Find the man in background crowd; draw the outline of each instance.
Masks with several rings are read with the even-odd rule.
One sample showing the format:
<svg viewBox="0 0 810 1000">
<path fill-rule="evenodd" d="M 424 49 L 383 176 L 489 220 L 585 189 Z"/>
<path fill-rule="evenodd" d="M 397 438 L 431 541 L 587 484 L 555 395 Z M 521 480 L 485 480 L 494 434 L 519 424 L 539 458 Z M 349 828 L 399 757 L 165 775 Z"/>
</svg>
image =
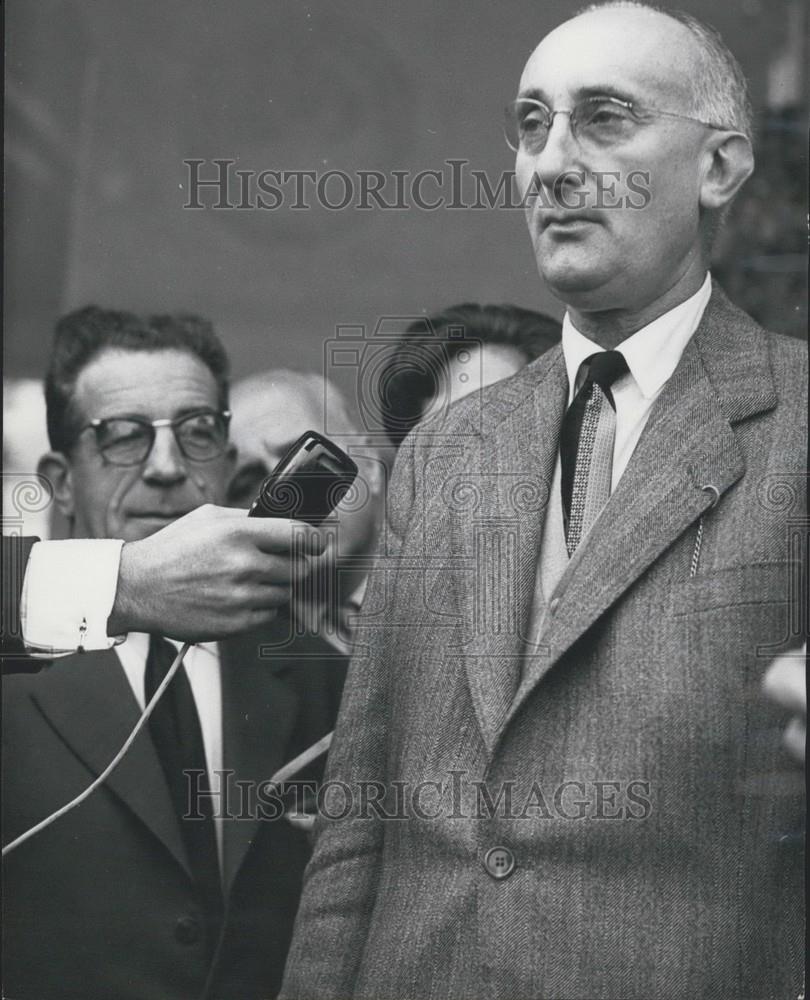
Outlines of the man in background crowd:
<svg viewBox="0 0 810 1000">
<path fill-rule="evenodd" d="M 135 742 L 109 779 L 84 802 L 11 852 L 4 861 L 4 992 L 21 1000 L 88 997 L 265 1000 L 279 985 L 308 849 L 306 834 L 285 819 L 286 800 L 266 782 L 276 771 L 331 730 L 339 702 L 345 663 L 316 636 L 283 651 L 274 650 L 265 627 L 222 641 L 193 645 Z M 214 505 L 223 503 L 235 453 L 228 437 L 228 361 L 209 323 L 192 316 L 142 316 L 89 307 L 65 317 L 57 326 L 46 389 L 50 450 L 39 463 L 75 539 L 96 539 L 94 645 L 86 639 L 87 621 L 74 622 L 79 653 L 58 659 L 37 674 L 4 678 L 4 832 L 11 841 L 85 789 L 117 753 L 176 658 L 179 644 L 154 633 L 113 634 L 127 624 L 158 622 L 188 570 L 152 575 L 152 616 L 114 613 L 119 557 L 132 550 L 142 566 L 160 565 L 147 544 L 198 529 L 202 545 Z M 299 524 L 300 547 L 268 564 L 246 557 L 245 540 L 231 558 L 243 561 L 234 585 L 254 599 L 258 623 L 290 595 L 291 585 L 308 574 L 308 560 L 322 547 L 315 530 Z M 189 598 L 204 608 L 219 590 L 201 577 Z M 28 594 L 39 620 L 48 615 L 42 601 Z M 62 542 L 67 569 L 75 541 Z M 291 524 L 279 522 L 275 534 L 289 533 Z M 299 777 L 317 780 L 315 767 Z"/>
<path fill-rule="evenodd" d="M 329 385 L 328 399 L 329 411 L 327 421 L 325 384 L 322 375 L 277 369 L 250 376 L 234 384 L 231 395 L 231 437 L 238 450 L 236 470 L 228 488 L 228 502 L 245 507 L 256 494 L 259 484 L 303 432 L 310 429 L 325 434 L 328 422 L 329 437 L 346 450 L 358 464 L 359 475 L 350 493 L 321 528 L 327 540 L 325 553 L 313 561 L 312 571 L 298 589 L 294 610 L 296 629 L 320 635 L 343 653 L 349 649 L 354 615 L 358 613 L 382 512 L 385 472 L 376 450 L 366 441 L 337 386 Z"/>
<path fill-rule="evenodd" d="M 454 401 L 515 373 L 560 341 L 560 324 L 549 316 L 511 305 L 482 305 L 466 303 L 449 307 L 434 315 L 410 324 L 379 374 L 379 383 L 376 393 L 386 431 L 392 443 L 399 445 L 406 435 L 418 422 L 436 416 Z"/>
</svg>

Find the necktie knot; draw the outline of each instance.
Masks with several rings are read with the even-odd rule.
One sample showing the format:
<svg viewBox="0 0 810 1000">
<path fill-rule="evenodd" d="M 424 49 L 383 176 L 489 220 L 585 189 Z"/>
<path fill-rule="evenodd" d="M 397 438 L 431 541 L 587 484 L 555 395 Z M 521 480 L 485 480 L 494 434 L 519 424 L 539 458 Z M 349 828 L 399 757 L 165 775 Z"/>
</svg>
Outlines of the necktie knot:
<svg viewBox="0 0 810 1000">
<path fill-rule="evenodd" d="M 629 372 L 628 364 L 620 351 L 602 351 L 594 354 L 585 359 L 579 370 L 578 382 L 582 387 L 581 391 L 595 384 L 600 387 L 615 410 L 611 387 L 616 381 Z"/>
</svg>

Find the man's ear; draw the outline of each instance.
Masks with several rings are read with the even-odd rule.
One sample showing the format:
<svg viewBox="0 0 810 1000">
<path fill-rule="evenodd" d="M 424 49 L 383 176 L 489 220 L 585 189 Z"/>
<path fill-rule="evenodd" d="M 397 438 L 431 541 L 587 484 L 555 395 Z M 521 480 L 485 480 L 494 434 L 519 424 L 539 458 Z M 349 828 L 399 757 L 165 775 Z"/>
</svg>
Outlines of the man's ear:
<svg viewBox="0 0 810 1000">
<path fill-rule="evenodd" d="M 706 158 L 706 169 L 700 185 L 700 204 L 703 209 L 710 210 L 722 209 L 729 204 L 753 171 L 754 167 L 754 157 L 750 141 L 740 133 L 715 131 L 710 136 L 704 151 Z"/>
<path fill-rule="evenodd" d="M 37 468 L 38 473 L 46 479 L 51 485 L 55 502 L 61 514 L 70 520 L 74 517 L 75 509 L 75 501 L 73 489 L 71 464 L 64 454 L 50 450 L 40 458 Z"/>
</svg>

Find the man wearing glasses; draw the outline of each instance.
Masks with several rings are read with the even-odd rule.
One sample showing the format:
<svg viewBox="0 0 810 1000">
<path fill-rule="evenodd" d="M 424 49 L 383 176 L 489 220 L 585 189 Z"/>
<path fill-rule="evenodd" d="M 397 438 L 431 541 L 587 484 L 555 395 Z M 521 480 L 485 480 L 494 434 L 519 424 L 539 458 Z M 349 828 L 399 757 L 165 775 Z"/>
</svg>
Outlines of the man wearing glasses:
<svg viewBox="0 0 810 1000">
<path fill-rule="evenodd" d="M 712 239 L 726 209 L 753 169 L 750 115 L 742 72 L 718 36 L 694 19 L 627 2 L 586 9 L 551 32 L 530 56 L 506 120 L 539 273 L 567 308 L 560 345 L 516 375 L 451 408 L 443 441 L 410 434 L 400 451 L 388 495 L 388 524 L 368 590 L 326 777 L 352 790 L 349 810 L 320 818 L 281 996 L 297 999 L 576 998 L 587 1000 L 708 1000 L 712 997 L 771 998 L 803 995 L 802 857 L 803 780 L 779 745 L 783 718 L 762 696 L 760 684 L 770 660 L 798 646 L 807 623 L 799 559 L 806 548 L 805 477 L 807 361 L 802 344 L 762 330 L 714 285 L 708 271 Z"/>
<path fill-rule="evenodd" d="M 259 801 L 261 783 L 333 728 L 346 662 L 318 639 L 279 654 L 277 637 L 264 628 L 192 647 L 135 743 L 108 780 L 82 804 L 9 854 L 4 866 L 4 991 L 15 998 L 100 997 L 218 997 L 246 1000 L 274 995 L 278 988 L 308 849 L 307 836 L 282 817 L 279 796 Z M 38 673 L 4 678 L 4 839 L 7 843 L 80 793 L 114 757 L 173 662 L 179 646 L 150 627 L 188 578 L 188 567 L 153 576 L 152 614 L 142 609 L 137 631 L 113 605 L 119 554 L 150 541 L 171 546 L 171 531 L 197 528 L 201 547 L 212 505 L 222 503 L 236 452 L 228 439 L 228 359 L 210 324 L 192 316 L 141 317 L 88 306 L 59 322 L 45 388 L 51 449 L 38 464 L 77 540 L 62 543 L 88 601 L 87 544 L 92 539 L 99 612 L 90 612 L 64 644 L 81 652 L 57 658 Z M 234 584 L 253 595 L 257 624 L 290 595 L 291 581 L 307 572 L 308 554 L 320 549 L 315 533 L 302 524 L 300 551 L 264 540 L 276 559 L 258 565 L 239 549 L 244 574 Z M 201 575 L 188 603 L 208 604 L 207 580 Z M 52 603 L 71 600 L 69 571 Z M 233 511 L 235 537 L 246 518 L 245 511 Z M 25 634 L 48 634 L 42 621 L 35 623 Z M 39 600 L 30 613 L 41 619 L 47 611 Z M 215 610 L 209 636 L 218 636 Z"/>
</svg>

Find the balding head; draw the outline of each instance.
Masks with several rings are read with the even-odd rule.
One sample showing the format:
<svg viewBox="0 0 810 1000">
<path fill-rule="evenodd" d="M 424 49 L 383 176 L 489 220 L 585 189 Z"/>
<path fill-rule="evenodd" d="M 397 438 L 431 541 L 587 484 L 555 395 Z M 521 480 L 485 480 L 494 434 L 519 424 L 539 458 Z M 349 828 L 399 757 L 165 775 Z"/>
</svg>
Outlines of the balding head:
<svg viewBox="0 0 810 1000">
<path fill-rule="evenodd" d="M 330 433 L 358 436 L 359 428 L 351 416 L 345 399 L 336 387 L 330 385 L 328 396 L 329 413 L 325 413 L 327 396 L 323 376 L 310 372 L 305 373 L 284 369 L 272 369 L 243 378 L 231 388 L 231 408 L 233 412 L 231 427 L 232 437 L 244 448 L 253 447 L 278 460 L 285 448 L 305 430 L 310 429 L 323 433 L 327 431 L 327 419 Z"/>
<path fill-rule="evenodd" d="M 639 328 L 696 291 L 704 281 L 717 222 L 753 168 L 744 82 L 735 61 L 712 31 L 695 21 L 640 4 L 617 2 L 592 7 L 559 25 L 543 39 L 531 55 L 521 76 L 516 111 L 519 136 L 516 170 L 539 270 L 554 292 L 588 325 L 597 314 L 603 324 L 609 314 L 617 334 Z M 633 198 L 640 187 L 644 197 Z"/>
<path fill-rule="evenodd" d="M 540 65 L 548 74 L 556 71 L 555 60 L 567 60 L 581 68 L 584 78 L 591 68 L 599 72 L 603 81 L 609 74 L 619 82 L 643 84 L 646 101 L 655 100 L 658 107 L 692 116 L 709 125 L 749 133 L 750 121 L 744 78 L 736 61 L 715 32 L 687 15 L 674 15 L 649 5 L 623 0 L 591 5 L 553 30 L 541 41 L 528 61 L 524 78 Z"/>
<path fill-rule="evenodd" d="M 590 4 L 579 11 L 577 16 L 613 9 L 644 11 L 663 17 L 687 30 L 691 36 L 690 76 L 689 80 L 691 99 L 686 111 L 705 122 L 721 128 L 737 130 L 753 141 L 752 113 L 746 79 L 738 62 L 715 29 L 689 14 L 679 11 L 671 11 L 649 4 L 640 3 L 635 0 L 607 0 L 607 2 Z"/>
<path fill-rule="evenodd" d="M 323 376 L 313 372 L 303 373 L 285 369 L 272 369 L 242 379 L 232 386 L 230 400 L 231 417 L 230 430 L 231 439 L 238 449 L 237 470 L 229 491 L 229 502 L 236 506 L 248 506 L 252 501 L 262 480 L 304 431 L 311 430 L 326 434 L 345 450 L 352 450 L 360 471 L 354 489 L 337 509 L 340 555 L 352 555 L 364 552 L 374 541 L 383 480 L 382 468 L 374 450 L 366 443 L 344 397 L 333 383 L 328 386 Z M 362 445 L 360 454 L 355 453 L 358 445 Z"/>
</svg>

